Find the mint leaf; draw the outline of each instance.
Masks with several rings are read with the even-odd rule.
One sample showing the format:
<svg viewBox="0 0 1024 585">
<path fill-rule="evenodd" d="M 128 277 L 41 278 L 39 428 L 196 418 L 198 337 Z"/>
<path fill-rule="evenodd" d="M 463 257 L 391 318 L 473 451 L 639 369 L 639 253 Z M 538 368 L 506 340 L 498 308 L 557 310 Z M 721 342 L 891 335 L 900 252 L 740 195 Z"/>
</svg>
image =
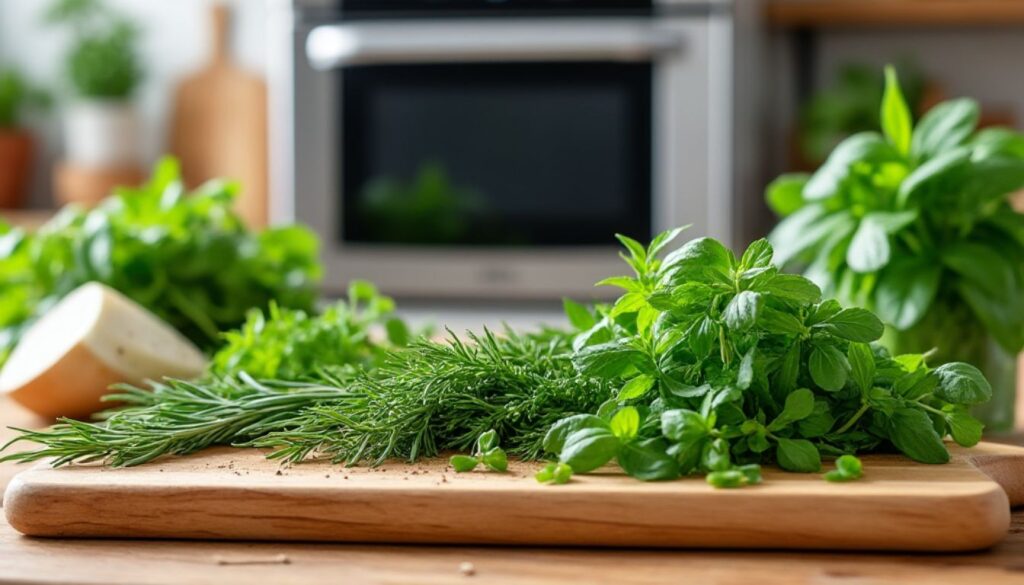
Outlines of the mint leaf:
<svg viewBox="0 0 1024 585">
<path fill-rule="evenodd" d="M 913 408 L 898 408 L 888 420 L 887 428 L 890 440 L 896 448 L 915 461 L 932 464 L 945 463 L 949 461 L 950 456 L 944 445 L 931 420 L 923 411 Z"/>
<path fill-rule="evenodd" d="M 992 389 L 989 383 L 978 369 L 971 365 L 959 362 L 954 362 L 941 365 L 933 371 L 938 380 L 938 385 L 934 392 L 935 396 L 954 404 L 972 405 L 981 403 L 990 399 L 992 395 Z"/>
<path fill-rule="evenodd" d="M 847 365 L 845 356 L 832 345 L 819 345 L 813 349 L 808 360 L 808 367 L 813 381 L 821 388 L 831 392 L 835 392 L 843 388 L 847 380 Z"/>
<path fill-rule="evenodd" d="M 819 471 L 821 465 L 820 452 L 810 441 L 803 439 L 791 439 L 779 438 L 776 453 L 776 457 L 780 467 L 788 471 L 807 473 Z"/>
<path fill-rule="evenodd" d="M 753 327 L 757 320 L 759 312 L 763 303 L 763 299 L 760 294 L 750 291 L 742 291 L 731 299 L 724 312 L 723 316 L 726 326 L 735 331 L 742 331 Z"/>
<path fill-rule="evenodd" d="M 868 343 L 879 339 L 884 331 L 884 325 L 875 315 L 866 309 L 858 308 L 848 308 L 840 311 L 823 322 L 823 327 L 836 336 L 854 342 Z"/>
</svg>

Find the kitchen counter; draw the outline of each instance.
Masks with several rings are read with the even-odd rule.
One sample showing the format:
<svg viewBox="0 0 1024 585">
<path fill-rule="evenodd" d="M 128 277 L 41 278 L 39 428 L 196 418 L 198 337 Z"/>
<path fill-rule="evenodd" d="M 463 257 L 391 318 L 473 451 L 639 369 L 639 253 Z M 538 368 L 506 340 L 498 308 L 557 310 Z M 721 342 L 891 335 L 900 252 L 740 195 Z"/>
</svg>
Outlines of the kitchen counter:
<svg viewBox="0 0 1024 585">
<path fill-rule="evenodd" d="M 25 538 L 0 520 L 0 582 L 61 583 L 302 583 L 317 582 L 360 583 L 562 583 L 574 580 L 584 583 L 665 583 L 852 584 L 885 583 L 972 584 L 1024 583 L 1024 508 L 1014 512 L 1009 536 L 993 549 L 973 554 L 942 555 L 868 554 L 793 552 L 608 550 L 431 546 L 409 546 L 45 539 Z M 8 402 L 0 401 L 0 424 L 38 427 L 41 422 Z M 0 464 L 0 484 L 4 485 L 19 468 Z M 13 432 L 3 429 L 0 437 L 8 438 Z"/>
</svg>

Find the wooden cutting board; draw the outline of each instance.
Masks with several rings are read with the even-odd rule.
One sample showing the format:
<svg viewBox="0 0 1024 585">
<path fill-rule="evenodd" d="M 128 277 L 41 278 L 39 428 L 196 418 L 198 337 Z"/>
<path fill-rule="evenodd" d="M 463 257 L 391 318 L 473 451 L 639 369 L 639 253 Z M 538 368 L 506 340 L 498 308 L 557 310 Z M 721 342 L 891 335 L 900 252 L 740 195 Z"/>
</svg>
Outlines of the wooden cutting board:
<svg viewBox="0 0 1024 585">
<path fill-rule="evenodd" d="M 565 486 L 539 486 L 531 476 L 539 465 L 515 463 L 506 475 L 491 472 L 453 473 L 441 459 L 411 465 L 394 463 L 373 470 L 312 462 L 283 469 L 253 450 L 214 449 L 194 456 L 173 458 L 126 470 L 89 465 L 53 469 L 43 464 L 15 476 L 4 497 L 4 509 L 10 525 L 25 534 L 35 536 L 337 541 L 352 542 L 571 545 L 642 547 L 688 547 L 961 551 L 990 547 L 1008 532 L 1010 505 L 1024 504 L 1024 448 L 984 444 L 970 450 L 957 450 L 950 465 L 920 465 L 898 456 L 865 456 L 865 478 L 843 485 L 824 482 L 819 474 L 792 474 L 767 469 L 763 485 L 734 490 L 715 490 L 698 478 L 645 484 L 613 472 L 578 477 Z"/>
<path fill-rule="evenodd" d="M 227 6 L 216 4 L 211 9 L 213 51 L 210 60 L 203 68 L 181 81 L 174 96 L 170 134 L 171 152 L 179 158 L 186 183 L 191 189 L 210 179 L 225 178 L 238 181 L 242 185 L 235 207 L 250 226 L 259 227 L 266 225 L 268 210 L 268 166 L 267 93 L 264 81 L 235 63 L 229 53 L 229 11 Z"/>
</svg>

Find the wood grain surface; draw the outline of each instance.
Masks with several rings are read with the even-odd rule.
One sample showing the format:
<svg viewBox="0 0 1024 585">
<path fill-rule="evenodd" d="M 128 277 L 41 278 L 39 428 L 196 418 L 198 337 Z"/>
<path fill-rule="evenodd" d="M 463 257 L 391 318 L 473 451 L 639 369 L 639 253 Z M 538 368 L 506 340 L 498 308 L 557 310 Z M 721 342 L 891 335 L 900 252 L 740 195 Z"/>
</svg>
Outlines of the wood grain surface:
<svg viewBox="0 0 1024 585">
<path fill-rule="evenodd" d="M 531 478 L 536 464 L 514 464 L 508 474 L 481 472 L 454 474 L 442 459 L 411 465 L 395 463 L 376 469 L 343 467 L 326 463 L 303 464 L 283 469 L 254 450 L 213 449 L 190 457 L 169 458 L 145 466 L 117 470 L 91 465 L 52 469 L 44 464 L 20 474 L 9 485 L 4 502 L 6 516 L 13 528 L 30 535 L 56 537 L 111 537 L 419 543 L 880 550 L 963 551 L 992 546 L 1007 534 L 1010 502 L 1024 504 L 1024 448 L 984 444 L 970 451 L 958 450 L 950 465 L 920 465 L 898 456 L 865 456 L 865 479 L 840 485 L 824 482 L 818 474 L 791 474 L 767 469 L 764 485 L 737 490 L 713 490 L 700 479 L 642 483 L 613 472 L 580 477 L 567 486 L 540 486 Z M 991 470 L 1007 491 L 975 466 Z"/>
</svg>

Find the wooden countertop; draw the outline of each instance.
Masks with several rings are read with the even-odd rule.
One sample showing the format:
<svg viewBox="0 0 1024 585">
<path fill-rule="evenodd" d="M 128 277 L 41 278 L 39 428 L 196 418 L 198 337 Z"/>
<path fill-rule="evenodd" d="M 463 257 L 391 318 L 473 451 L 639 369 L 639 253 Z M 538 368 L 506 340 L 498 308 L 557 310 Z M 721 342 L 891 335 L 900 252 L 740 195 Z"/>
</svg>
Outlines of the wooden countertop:
<svg viewBox="0 0 1024 585">
<path fill-rule="evenodd" d="M 994 549 L 967 555 L 917 555 L 792 552 L 677 551 L 459 547 L 151 541 L 37 539 L 21 536 L 0 519 L 0 582 L 119 584 L 196 583 L 226 584 L 331 582 L 336 583 L 471 583 L 550 584 L 574 581 L 582 583 L 651 583 L 866 584 L 912 583 L 985 585 L 1005 583 L 1024 583 L 1024 508 L 1014 512 L 1009 536 Z M 0 400 L 0 424 L 38 427 L 41 422 L 10 403 Z M 20 468 L 0 464 L 0 487 Z M 3 429 L 0 437 L 10 437 L 13 432 Z"/>
</svg>

